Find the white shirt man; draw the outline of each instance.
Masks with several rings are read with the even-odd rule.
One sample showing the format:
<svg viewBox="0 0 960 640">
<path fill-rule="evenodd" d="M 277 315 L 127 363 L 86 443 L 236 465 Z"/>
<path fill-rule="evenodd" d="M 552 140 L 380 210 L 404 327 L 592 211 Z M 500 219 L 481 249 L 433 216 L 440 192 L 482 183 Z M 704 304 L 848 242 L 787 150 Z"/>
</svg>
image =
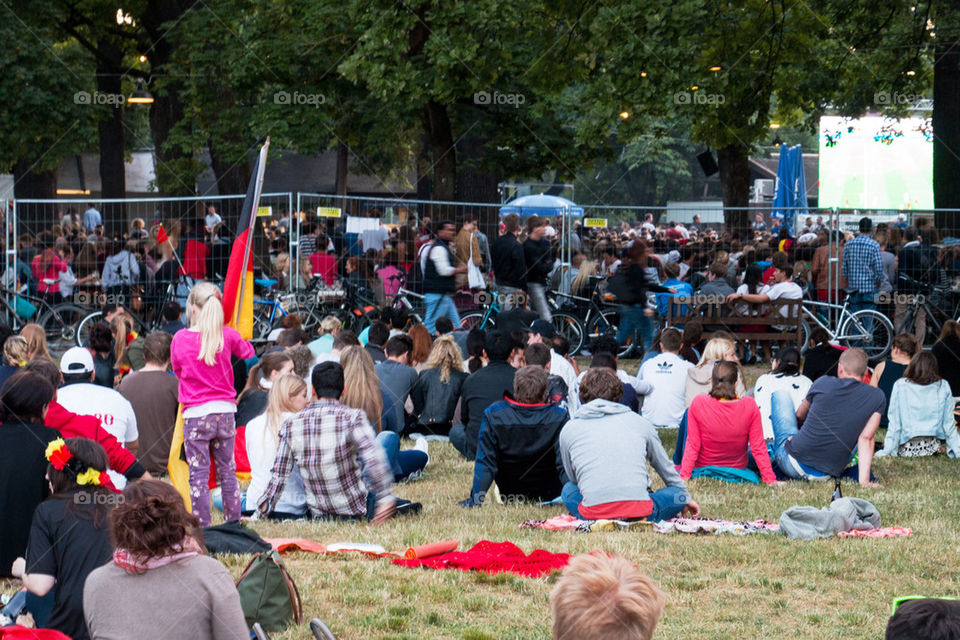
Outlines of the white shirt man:
<svg viewBox="0 0 960 640">
<path fill-rule="evenodd" d="M 568 392 L 568 406 L 578 406 L 579 402 L 574 394 L 574 389 L 577 377 L 572 365 L 552 348 L 551 341 L 554 335 L 553 326 L 548 322 L 541 319 L 533 322 L 530 328 L 531 333 L 528 344 L 543 343 L 551 347 L 550 374 L 559 376 L 567 386 Z"/>
<path fill-rule="evenodd" d="M 104 430 L 115 437 L 135 454 L 137 449 L 139 436 L 135 412 L 130 402 L 117 391 L 103 386 L 92 384 L 94 376 L 94 361 L 89 351 L 82 347 L 73 347 L 66 352 L 61 359 L 60 367 L 64 383 L 57 393 L 57 402 L 67 410 L 82 415 L 93 415 L 99 419 Z M 117 489 L 122 489 L 126 483 L 126 477 L 109 469 L 110 477 Z"/>
<path fill-rule="evenodd" d="M 640 368 L 639 377 L 653 386 L 653 391 L 645 399 L 640 413 L 658 428 L 674 428 L 678 427 L 686 407 L 686 387 L 688 371 L 693 365 L 678 355 L 681 344 L 681 333 L 675 329 L 665 329 L 661 336 L 661 354 L 645 362 Z"/>
<path fill-rule="evenodd" d="M 764 303 L 776 300 L 799 300 L 803 298 L 803 292 L 800 286 L 791 280 L 793 271 L 792 266 L 787 265 L 780 269 L 775 267 L 773 277 L 775 283 L 765 286 L 758 294 L 737 293 L 731 294 L 727 297 L 727 301 L 740 300 L 752 303 Z M 787 319 L 788 313 L 787 307 L 780 307 L 777 311 L 780 316 Z M 773 325 L 775 329 L 784 331 L 793 328 L 788 326 Z"/>
<path fill-rule="evenodd" d="M 85 230 L 89 232 L 94 232 L 98 226 L 102 225 L 102 216 L 92 203 L 84 213 L 83 218 L 83 225 Z"/>
</svg>

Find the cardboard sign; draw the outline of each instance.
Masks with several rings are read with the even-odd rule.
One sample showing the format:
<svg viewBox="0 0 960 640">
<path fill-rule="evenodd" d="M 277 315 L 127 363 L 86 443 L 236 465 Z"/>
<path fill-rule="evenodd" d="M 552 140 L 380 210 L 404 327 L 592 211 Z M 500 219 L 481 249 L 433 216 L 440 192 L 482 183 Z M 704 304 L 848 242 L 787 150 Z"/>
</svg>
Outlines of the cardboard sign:
<svg viewBox="0 0 960 640">
<path fill-rule="evenodd" d="M 262 206 L 257 209 L 256 217 L 272 217 L 272 206 Z"/>
<path fill-rule="evenodd" d="M 317 207 L 317 216 L 322 217 L 341 218 L 341 208 L 333 207 Z"/>
<path fill-rule="evenodd" d="M 603 218 L 585 218 L 584 221 L 584 226 L 588 228 L 604 228 L 608 226 L 607 219 Z"/>
</svg>

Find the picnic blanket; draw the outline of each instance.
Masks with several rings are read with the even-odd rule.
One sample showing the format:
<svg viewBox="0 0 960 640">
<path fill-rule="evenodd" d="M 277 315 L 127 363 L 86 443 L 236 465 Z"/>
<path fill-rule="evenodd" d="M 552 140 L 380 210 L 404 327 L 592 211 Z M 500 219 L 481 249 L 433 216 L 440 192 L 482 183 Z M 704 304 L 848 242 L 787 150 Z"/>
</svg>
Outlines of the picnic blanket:
<svg viewBox="0 0 960 640">
<path fill-rule="evenodd" d="M 691 518 L 674 518 L 669 520 L 653 523 L 653 530 L 658 533 L 665 534 L 676 533 L 721 535 L 725 534 L 742 535 L 775 533 L 779 531 L 779 525 L 762 520 L 748 521 L 731 521 L 719 519 Z"/>
<path fill-rule="evenodd" d="M 435 569 L 455 569 L 463 571 L 473 570 L 491 574 L 502 573 L 511 573 L 527 577 L 543 577 L 568 565 L 570 555 L 565 553 L 555 553 L 538 549 L 527 555 L 517 546 L 510 542 L 492 542 L 484 540 L 479 542 L 469 550 L 460 552 L 455 551 L 427 558 L 400 558 L 393 560 L 394 564 L 411 568 L 420 567 Z"/>
<path fill-rule="evenodd" d="M 888 527 L 869 530 L 863 530 L 841 531 L 836 535 L 841 538 L 852 537 L 877 538 L 908 537 L 912 535 L 912 530 L 904 527 Z"/>
<path fill-rule="evenodd" d="M 597 520 L 582 520 L 569 515 L 561 515 L 545 520 L 529 520 L 520 524 L 518 528 L 530 528 L 556 531 L 565 530 L 571 530 L 583 533 L 602 531 L 612 531 L 651 526 L 651 522 L 643 520 L 637 521 L 611 520 L 607 519 Z"/>
<path fill-rule="evenodd" d="M 363 543 L 342 542 L 325 545 L 318 542 L 302 538 L 266 538 L 265 541 L 271 544 L 272 548 L 281 554 L 299 551 L 322 554 L 331 554 L 347 552 L 357 552 L 376 557 L 403 558 L 411 559 L 426 558 L 454 551 L 459 547 L 459 540 L 450 540 L 409 547 L 403 551 L 397 552 L 390 552 L 380 546 Z"/>
</svg>

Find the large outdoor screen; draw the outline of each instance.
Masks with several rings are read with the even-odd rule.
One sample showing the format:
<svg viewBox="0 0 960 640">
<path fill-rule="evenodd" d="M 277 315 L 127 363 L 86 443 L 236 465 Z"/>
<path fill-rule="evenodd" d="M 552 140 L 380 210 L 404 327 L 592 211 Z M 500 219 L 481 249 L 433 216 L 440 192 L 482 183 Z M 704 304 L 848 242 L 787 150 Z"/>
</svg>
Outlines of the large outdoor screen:
<svg viewBox="0 0 960 640">
<path fill-rule="evenodd" d="M 819 134 L 819 206 L 864 209 L 891 209 L 896 210 L 933 208 L 932 169 L 932 132 L 928 118 L 907 118 L 899 120 L 877 116 L 850 119 L 834 116 L 825 116 L 820 119 Z"/>
</svg>

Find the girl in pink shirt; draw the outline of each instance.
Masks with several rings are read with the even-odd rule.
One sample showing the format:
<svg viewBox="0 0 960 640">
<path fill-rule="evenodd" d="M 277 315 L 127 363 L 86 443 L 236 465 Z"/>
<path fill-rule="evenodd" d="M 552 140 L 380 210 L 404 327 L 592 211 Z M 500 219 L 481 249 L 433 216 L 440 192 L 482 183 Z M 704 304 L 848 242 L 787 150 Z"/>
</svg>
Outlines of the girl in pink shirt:
<svg viewBox="0 0 960 640">
<path fill-rule="evenodd" d="M 762 481 L 767 484 L 777 483 L 764 438 L 759 410 L 753 398 L 745 397 L 738 400 L 735 388 L 740 373 L 736 363 L 718 359 L 713 368 L 711 391 L 694 399 L 688 411 L 687 434 L 680 471 L 682 479 L 689 479 L 696 467 L 715 466 L 745 469 L 748 463 L 748 445 L 759 468 Z"/>
<path fill-rule="evenodd" d="M 192 326 L 177 332 L 171 345 L 171 365 L 179 381 L 179 400 L 183 408 L 184 426 L 184 446 L 189 472 L 193 513 L 204 527 L 210 524 L 209 478 L 211 456 L 215 464 L 217 480 L 222 490 L 225 520 L 238 520 L 241 515 L 239 486 L 237 482 L 234 452 L 236 404 L 231 354 L 246 360 L 254 355 L 253 347 L 234 329 L 225 326 L 220 290 L 214 284 L 203 282 L 193 287 L 187 300 L 187 311 Z"/>
</svg>

